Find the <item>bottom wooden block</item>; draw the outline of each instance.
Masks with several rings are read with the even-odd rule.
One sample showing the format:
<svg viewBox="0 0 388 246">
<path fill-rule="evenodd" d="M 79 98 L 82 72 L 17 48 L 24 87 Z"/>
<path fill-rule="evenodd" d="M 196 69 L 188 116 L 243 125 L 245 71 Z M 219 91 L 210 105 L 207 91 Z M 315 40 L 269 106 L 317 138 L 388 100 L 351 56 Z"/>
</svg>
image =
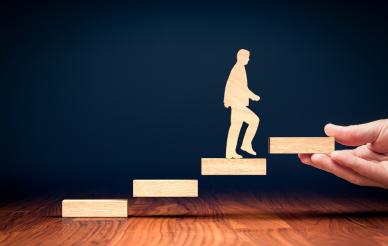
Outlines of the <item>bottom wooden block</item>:
<svg viewBox="0 0 388 246">
<path fill-rule="evenodd" d="M 62 217 L 128 217 L 128 199 L 88 199 L 84 200 L 78 199 L 66 199 L 62 201 Z"/>
<path fill-rule="evenodd" d="M 198 197 L 198 180 L 133 180 L 133 197 Z"/>
<path fill-rule="evenodd" d="M 264 158 L 232 159 L 220 158 L 201 158 L 201 174 L 204 175 L 266 175 L 266 159 Z"/>
</svg>

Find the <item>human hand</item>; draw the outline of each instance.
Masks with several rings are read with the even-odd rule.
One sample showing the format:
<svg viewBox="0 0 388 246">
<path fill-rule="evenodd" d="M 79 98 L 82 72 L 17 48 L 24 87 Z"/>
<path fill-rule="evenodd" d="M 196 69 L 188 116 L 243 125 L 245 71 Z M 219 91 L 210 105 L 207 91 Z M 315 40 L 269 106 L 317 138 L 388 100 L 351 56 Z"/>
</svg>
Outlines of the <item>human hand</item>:
<svg viewBox="0 0 388 246">
<path fill-rule="evenodd" d="M 256 95 L 255 95 L 250 98 L 254 101 L 259 101 L 260 99 L 260 97 Z"/>
<path fill-rule="evenodd" d="M 329 172 L 354 184 L 365 186 L 371 186 L 380 187 L 388 189 L 388 119 L 384 120 L 380 120 L 364 124 L 344 127 L 331 124 L 326 125 L 324 130 L 327 136 L 334 137 L 337 143 L 349 146 L 360 146 L 355 149 L 349 150 L 335 151 L 329 155 L 325 154 L 298 154 L 300 160 L 304 163 Z"/>
</svg>

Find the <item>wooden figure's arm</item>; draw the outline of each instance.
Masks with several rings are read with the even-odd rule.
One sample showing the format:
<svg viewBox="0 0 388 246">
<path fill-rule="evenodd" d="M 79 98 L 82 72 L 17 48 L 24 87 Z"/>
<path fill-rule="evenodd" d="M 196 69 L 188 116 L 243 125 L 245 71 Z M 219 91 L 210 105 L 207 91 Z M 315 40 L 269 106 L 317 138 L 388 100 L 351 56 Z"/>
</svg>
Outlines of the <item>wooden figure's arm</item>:
<svg viewBox="0 0 388 246">
<path fill-rule="evenodd" d="M 248 94 L 250 99 L 254 101 L 256 101 L 260 100 L 260 97 L 254 93 L 247 87 L 248 88 L 246 88 L 248 92 L 246 93 Z"/>
</svg>

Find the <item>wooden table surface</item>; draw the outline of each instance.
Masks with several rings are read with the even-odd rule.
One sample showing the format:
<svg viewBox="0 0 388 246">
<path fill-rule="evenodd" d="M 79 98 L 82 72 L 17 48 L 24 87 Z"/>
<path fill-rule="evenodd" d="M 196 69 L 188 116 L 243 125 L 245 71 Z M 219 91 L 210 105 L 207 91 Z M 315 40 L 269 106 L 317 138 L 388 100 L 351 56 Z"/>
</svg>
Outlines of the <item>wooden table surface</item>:
<svg viewBox="0 0 388 246">
<path fill-rule="evenodd" d="M 200 198 L 132 198 L 132 193 L 126 189 L 95 190 L 91 191 L 78 189 L 37 194 L 17 201 L 0 203 L 0 245 L 224 245 L 384 245 L 388 245 L 388 191 L 374 188 L 362 188 L 363 192 L 324 188 L 260 187 L 250 188 L 231 185 L 216 186 L 199 192 Z M 129 198 L 129 218 L 61 218 L 61 200 L 79 198 Z"/>
</svg>

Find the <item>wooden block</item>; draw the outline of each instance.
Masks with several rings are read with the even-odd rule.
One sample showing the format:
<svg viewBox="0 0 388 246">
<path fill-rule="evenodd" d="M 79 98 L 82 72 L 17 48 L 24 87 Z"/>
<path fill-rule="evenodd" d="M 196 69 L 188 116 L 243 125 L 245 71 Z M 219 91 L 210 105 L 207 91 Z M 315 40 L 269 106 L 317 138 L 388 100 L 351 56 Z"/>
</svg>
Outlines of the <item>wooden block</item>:
<svg viewBox="0 0 388 246">
<path fill-rule="evenodd" d="M 62 217 L 128 217 L 128 199 L 87 199 L 83 200 L 79 199 L 66 199 L 62 201 Z"/>
<path fill-rule="evenodd" d="M 291 154 L 295 154 L 302 153 L 306 154 L 321 153 L 332 153 L 335 149 L 335 142 L 334 137 L 269 137 L 269 153 L 272 154 L 286 153 Z"/>
<path fill-rule="evenodd" d="M 133 180 L 133 197 L 198 197 L 198 180 Z"/>
<path fill-rule="evenodd" d="M 212 158 L 202 158 L 201 161 L 202 166 L 201 171 L 201 175 L 266 175 L 266 159 L 264 158 L 259 159 L 255 158 L 239 159 Z"/>
</svg>

